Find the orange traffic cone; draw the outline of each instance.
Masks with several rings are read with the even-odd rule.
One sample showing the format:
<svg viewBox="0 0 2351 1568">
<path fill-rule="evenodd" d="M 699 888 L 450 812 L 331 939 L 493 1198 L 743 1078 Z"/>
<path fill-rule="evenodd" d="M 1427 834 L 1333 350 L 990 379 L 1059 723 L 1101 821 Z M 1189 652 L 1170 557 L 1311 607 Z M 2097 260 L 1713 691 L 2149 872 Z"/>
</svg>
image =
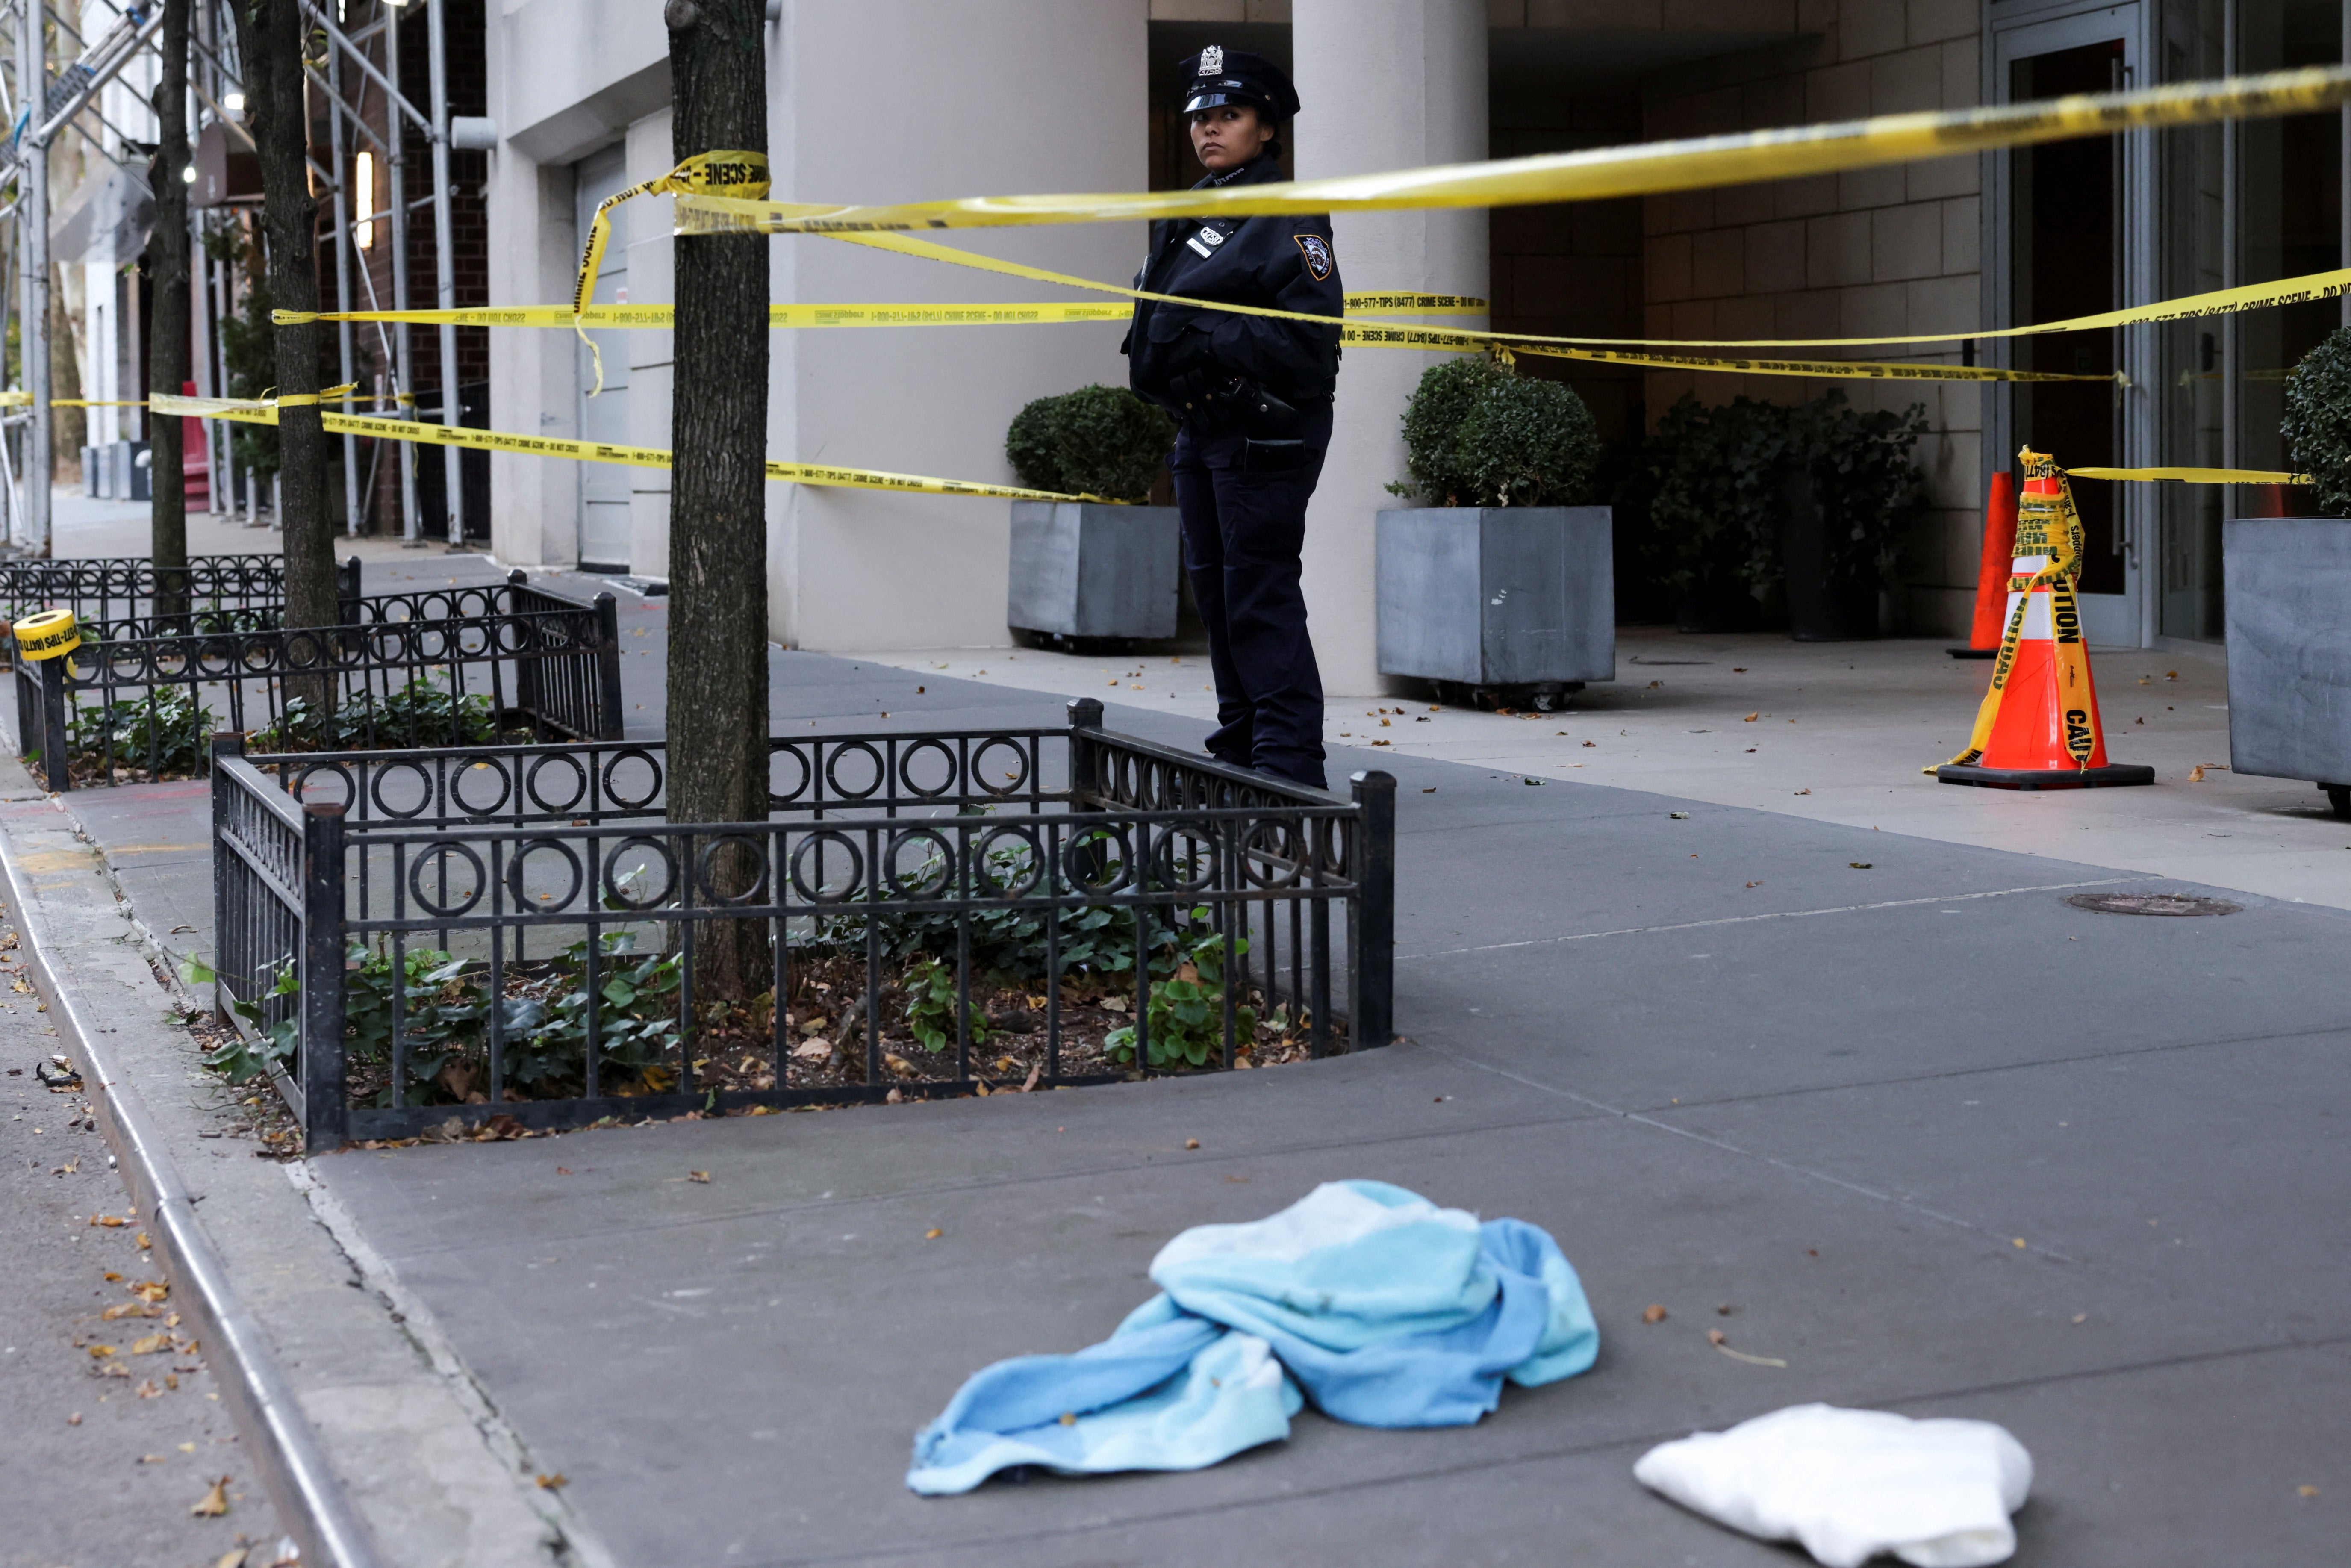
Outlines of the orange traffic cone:
<svg viewBox="0 0 2351 1568">
<path fill-rule="evenodd" d="M 1985 514 L 1978 587 L 1970 644 L 1947 650 L 1954 659 L 1991 659 L 2001 644 L 2008 601 L 2007 579 L 2010 574 L 2017 521 L 2013 475 L 2004 468 L 1991 475 Z"/>
<path fill-rule="evenodd" d="M 2026 450 L 2019 454 L 2026 479 L 2017 518 L 2005 622 L 1990 684 L 1966 751 L 1931 772 L 1942 782 L 2023 789 L 2150 784 L 2155 779 L 2150 766 L 2111 764 L 2107 758 L 2075 588 L 2084 536 L 2063 472 L 2050 456 Z"/>
</svg>

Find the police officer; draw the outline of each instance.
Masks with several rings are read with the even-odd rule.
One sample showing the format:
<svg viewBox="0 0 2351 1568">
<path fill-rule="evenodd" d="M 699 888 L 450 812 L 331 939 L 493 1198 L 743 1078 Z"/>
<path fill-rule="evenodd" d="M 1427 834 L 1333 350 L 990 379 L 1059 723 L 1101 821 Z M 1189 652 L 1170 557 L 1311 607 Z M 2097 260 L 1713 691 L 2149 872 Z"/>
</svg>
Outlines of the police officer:
<svg viewBox="0 0 2351 1568">
<path fill-rule="evenodd" d="M 1148 291 L 1330 317 L 1327 326 L 1138 300 L 1125 345 L 1133 390 L 1176 415 L 1182 427 L 1170 462 L 1185 544 L 1185 564 L 1208 637 L 1220 721 L 1207 747 L 1219 760 L 1323 788 L 1323 697 L 1300 583 L 1305 513 L 1330 438 L 1343 299 L 1327 215 L 1161 220 L 1153 225 L 1151 251 L 1135 286 Z M 1179 64 L 1193 148 L 1208 174 L 1196 189 L 1279 182 L 1280 134 L 1301 105 L 1288 76 L 1261 56 L 1210 46 Z"/>
</svg>

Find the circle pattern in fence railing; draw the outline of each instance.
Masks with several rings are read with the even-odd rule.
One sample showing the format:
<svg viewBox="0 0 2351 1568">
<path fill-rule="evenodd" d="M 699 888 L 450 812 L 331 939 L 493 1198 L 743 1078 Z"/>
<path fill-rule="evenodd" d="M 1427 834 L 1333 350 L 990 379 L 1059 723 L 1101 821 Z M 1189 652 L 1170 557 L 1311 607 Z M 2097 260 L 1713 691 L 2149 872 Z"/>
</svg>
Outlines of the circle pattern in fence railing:
<svg viewBox="0 0 2351 1568">
<path fill-rule="evenodd" d="M 1306 845 L 1294 820 L 1272 819 L 1248 823 L 1240 849 L 1241 874 L 1250 885 L 1264 888 L 1283 888 L 1299 886 L 1302 871 L 1301 862 Z"/>
<path fill-rule="evenodd" d="M 376 764 L 369 769 L 368 797 L 374 809 L 386 819 L 405 820 L 423 815 L 435 803 L 437 793 L 431 770 L 424 762 L 404 760 Z M 385 786 L 398 780 L 413 781 L 413 800 L 403 807 L 387 797 Z"/>
<path fill-rule="evenodd" d="M 887 783 L 889 773 L 879 750 L 872 744 L 863 741 L 849 741 L 833 745 L 823 769 L 826 783 L 835 798 L 846 801 L 860 801 L 872 796 Z M 863 781 L 862 787 L 843 782 L 841 772 L 843 760 L 852 757 L 862 759 Z"/>
<path fill-rule="evenodd" d="M 488 881 L 481 857 L 468 844 L 452 840 L 439 840 L 423 846 L 411 862 L 408 879 L 410 894 L 426 915 L 437 919 L 458 918 L 470 912 L 481 900 Z M 469 873 L 463 902 L 451 903 L 449 869 L 453 862 L 462 862 Z M 428 893 L 423 881 L 428 868 L 434 873 L 435 890 Z"/>
<path fill-rule="evenodd" d="M 619 841 L 605 856 L 602 870 L 605 902 L 621 908 L 636 912 L 650 911 L 670 902 L 678 882 L 674 853 L 662 839 L 643 835 L 632 835 Z M 633 890 L 638 877 L 645 868 L 656 864 L 662 868 L 663 883 L 650 894 L 637 895 Z M 651 852 L 632 868 L 622 868 L 622 859 L 632 849 Z"/>
<path fill-rule="evenodd" d="M 1029 750 L 1012 737 L 992 736 L 980 742 L 971 754 L 971 774 L 982 793 L 998 797 L 1009 797 L 1027 790 L 1033 768 Z M 996 776 L 1004 766 L 997 752 L 1009 752 L 1012 767 L 999 779 Z"/>
<path fill-rule="evenodd" d="M 851 834 L 827 828 L 802 836 L 793 849 L 789 862 L 789 882 L 794 891 L 811 903 L 838 904 L 854 898 L 862 887 L 864 857 Z M 846 857 L 849 869 L 845 877 L 836 883 L 824 883 L 822 862 L 827 847 L 836 847 Z M 812 863 L 820 881 L 811 884 L 808 877 Z"/>
<path fill-rule="evenodd" d="M 1042 879 L 1046 864 L 1038 830 L 1025 825 L 1007 824 L 991 828 L 977 838 L 973 849 L 975 866 L 992 882 L 998 897 L 1025 898 L 1034 892 Z M 1016 874 L 1000 879 L 997 858 L 1008 841 L 1023 851 L 1010 863 Z"/>
<path fill-rule="evenodd" d="M 744 833 L 721 833 L 709 836 L 700 843 L 695 855 L 695 885 L 701 899 L 709 905 L 754 904 L 765 902 L 768 886 L 768 862 L 762 837 Z M 753 872 L 748 886 L 735 894 L 722 891 L 722 881 L 731 883 L 738 879 L 733 873 L 747 868 Z M 719 864 L 722 854 L 730 864 Z"/>
<path fill-rule="evenodd" d="M 453 803 L 468 817 L 484 818 L 498 813 L 514 793 L 514 781 L 498 757 L 476 753 L 460 755 L 449 762 L 449 795 Z M 486 804 L 468 797 L 468 786 L 484 774 L 477 788 L 486 788 L 494 781 L 497 790 L 496 798 Z"/>
<path fill-rule="evenodd" d="M 293 773 L 289 793 L 301 804 L 341 805 L 348 810 L 360 800 L 359 782 L 350 768 L 339 763 L 316 763 L 301 767 Z M 314 782 L 325 780 L 340 787 L 314 789 Z"/>
<path fill-rule="evenodd" d="M 531 805 L 543 811 L 559 813 L 577 810 L 588 797 L 590 785 L 590 772 L 576 757 L 564 753 L 551 753 L 529 759 L 525 772 L 526 794 Z M 562 800 L 549 800 L 542 790 L 541 781 L 548 769 L 559 763 L 570 773 L 569 794 Z"/>
<path fill-rule="evenodd" d="M 810 788 L 813 778 L 813 766 L 808 752 L 800 744 L 772 746 L 769 755 L 768 799 L 771 810 L 797 802 Z M 790 789 L 779 789 L 777 780 L 778 762 L 789 765 L 788 777 L 793 779 Z"/>
<path fill-rule="evenodd" d="M 1129 841 L 1123 829 L 1090 824 L 1071 833 L 1061 851 L 1062 873 L 1066 883 L 1076 893 L 1103 894 L 1117 892 L 1130 882 L 1132 870 Z"/>
<path fill-rule="evenodd" d="M 910 900 L 925 900 L 954 894 L 948 891 L 959 885 L 955 874 L 956 851 L 946 834 L 932 828 L 902 829 L 890 834 L 883 863 L 884 880 L 890 894 Z M 920 860 L 914 860 L 911 875 L 905 869 L 913 851 L 922 850 Z"/>
<path fill-rule="evenodd" d="M 608 755 L 602 768 L 601 787 L 606 801 L 612 808 L 625 811 L 646 810 L 662 795 L 664 778 L 661 761 L 650 748 L 631 747 Z M 630 794 L 617 782 L 617 774 L 623 763 L 643 762 L 650 777 L 642 794 Z"/>
<path fill-rule="evenodd" d="M 934 799 L 955 792 L 961 770 L 955 750 L 943 739 L 925 738 L 901 750 L 898 755 L 898 776 L 901 786 L 909 793 L 924 799 Z M 935 766 L 926 765 L 918 768 L 918 759 L 936 758 Z M 936 783 L 924 781 L 935 776 Z"/>
<path fill-rule="evenodd" d="M 1169 891 L 1190 894 L 1204 893 L 1218 886 L 1221 858 L 1214 829 L 1207 824 L 1178 823 L 1162 825 L 1153 830 L 1153 847 L 1150 861 L 1152 880 Z"/>
<path fill-rule="evenodd" d="M 524 840 L 515 843 L 507 867 L 507 889 L 515 911 L 528 913 L 533 903 L 542 905 L 550 913 L 568 911 L 583 889 L 585 872 L 580 855 L 560 839 L 549 837 Z M 555 854 L 569 871 L 569 883 L 559 896 L 543 894 L 535 896 L 528 892 L 525 863 L 534 854 Z"/>
</svg>

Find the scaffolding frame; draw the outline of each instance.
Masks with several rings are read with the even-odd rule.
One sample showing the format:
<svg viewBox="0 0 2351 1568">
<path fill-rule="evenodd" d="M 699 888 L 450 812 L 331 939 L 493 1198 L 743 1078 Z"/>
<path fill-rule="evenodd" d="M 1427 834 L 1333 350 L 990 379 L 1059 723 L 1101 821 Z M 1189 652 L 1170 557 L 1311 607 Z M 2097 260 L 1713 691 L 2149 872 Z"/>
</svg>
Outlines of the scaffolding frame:
<svg viewBox="0 0 2351 1568">
<path fill-rule="evenodd" d="M 70 7 L 39 0 L 0 0 L 0 110 L 9 129 L 0 143 L 0 278 L 15 281 L 0 309 L 0 343 L 14 316 L 22 345 L 16 389 L 30 394 L 29 406 L 0 418 L 0 515 L 12 552 L 46 558 L 51 551 L 55 428 L 51 329 L 57 266 L 51 255 L 51 154 L 68 131 L 134 178 L 152 152 L 99 111 L 100 95 L 132 63 L 161 49 L 161 0 L 86 0 Z M 444 0 L 298 0 L 305 26 L 327 40 L 324 59 L 305 61 L 308 101 L 327 110 L 328 145 L 309 148 L 313 186 L 332 216 L 322 236 L 333 248 L 320 281 L 340 311 L 353 308 L 352 171 L 361 144 L 385 163 L 389 198 L 370 217 L 391 231 L 391 300 L 379 299 L 373 270 L 361 266 L 371 308 L 417 308 L 407 246 L 410 212 L 430 206 L 434 228 L 434 304 L 446 309 L 456 303 L 450 159 L 451 139 Z M 230 0 L 190 0 L 189 118 L 190 180 L 200 138 L 211 126 L 252 148 L 242 120 L 242 74 Z M 204 246 L 206 212 L 190 204 L 191 365 L 200 395 L 226 391 L 222 322 L 237 309 L 241 287 L 231 265 L 213 260 Z M 259 522 L 257 489 L 249 472 L 241 487 L 227 445 L 228 422 L 204 421 L 211 513 L 234 516 L 241 488 L 249 520 Z M 416 387 L 412 334 L 405 323 L 374 335 L 389 372 L 388 413 L 413 417 L 436 394 Z M 423 10 L 428 67 L 427 106 L 420 107 L 402 90 L 399 23 Z M 413 547 L 427 542 L 417 494 L 414 443 L 393 443 L 403 538 Z M 376 486 L 372 462 L 362 491 L 355 436 L 341 438 L 347 530 L 355 535 Z M 439 418 L 451 428 L 461 424 L 455 329 L 439 328 Z M 447 544 L 463 549 L 465 523 L 459 447 L 444 448 Z M 408 199 L 406 135 L 413 128 L 431 149 L 431 193 Z M 340 382 L 354 381 L 357 346 L 351 323 L 336 324 Z M 133 363 L 146 362 L 145 321 L 138 321 Z M 368 120 L 370 94 L 381 94 L 381 131 Z M 358 412 L 357 392 L 343 395 L 342 412 Z M 355 73 L 357 102 L 344 90 Z"/>
</svg>

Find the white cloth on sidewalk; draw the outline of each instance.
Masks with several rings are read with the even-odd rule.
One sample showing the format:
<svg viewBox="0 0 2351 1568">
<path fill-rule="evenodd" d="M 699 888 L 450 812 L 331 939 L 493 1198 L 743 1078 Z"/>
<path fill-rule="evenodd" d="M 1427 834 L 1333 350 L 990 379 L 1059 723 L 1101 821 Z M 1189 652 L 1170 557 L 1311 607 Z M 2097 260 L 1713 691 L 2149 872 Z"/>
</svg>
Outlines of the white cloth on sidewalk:
<svg viewBox="0 0 2351 1568">
<path fill-rule="evenodd" d="M 2006 1561 L 2016 1550 L 2011 1516 L 2026 1500 L 2032 1478 L 2032 1458 L 2020 1443 L 1998 1424 L 1967 1419 L 1912 1419 L 1895 1414 L 1813 1404 L 1782 1409 L 1719 1433 L 1701 1433 L 1652 1448 L 1634 1467 L 1637 1480 L 1693 1511 L 1762 1540 L 1799 1542 L 1824 1568 L 1856 1568 L 1875 1555 L 1888 1552 L 1916 1568 L 1976 1568 Z"/>
</svg>

